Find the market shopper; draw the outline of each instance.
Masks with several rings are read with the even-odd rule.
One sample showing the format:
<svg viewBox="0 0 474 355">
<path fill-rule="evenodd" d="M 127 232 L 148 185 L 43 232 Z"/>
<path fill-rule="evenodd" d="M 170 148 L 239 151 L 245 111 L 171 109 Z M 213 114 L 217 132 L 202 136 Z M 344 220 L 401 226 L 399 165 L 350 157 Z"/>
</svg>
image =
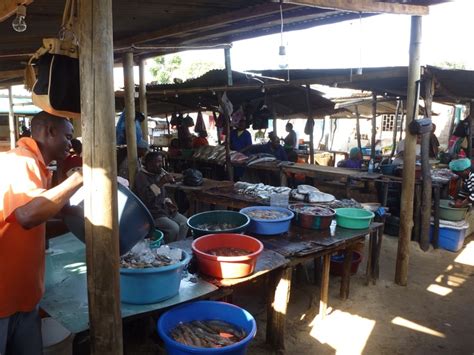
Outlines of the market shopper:
<svg viewBox="0 0 474 355">
<path fill-rule="evenodd" d="M 230 136 L 230 149 L 236 151 L 241 151 L 251 146 L 252 144 L 252 140 L 250 132 L 246 128 L 246 121 L 242 119 L 238 123 L 237 128 L 231 131 Z"/>
<path fill-rule="evenodd" d="M 474 173 L 471 172 L 471 163 L 470 159 L 466 158 L 454 160 L 449 163 L 449 169 L 457 175 L 463 179 L 463 186 L 459 192 L 457 197 L 454 202 L 454 207 L 459 208 L 463 207 L 468 206 L 474 202 Z"/>
<path fill-rule="evenodd" d="M 363 163 L 362 154 L 361 150 L 357 147 L 354 147 L 350 150 L 349 155 L 349 159 L 341 161 L 337 166 L 346 168 L 351 169 L 361 169 Z"/>
<path fill-rule="evenodd" d="M 125 111 L 123 111 L 120 116 L 116 126 L 116 145 L 127 145 L 126 131 L 126 127 L 125 129 L 126 124 Z M 147 141 L 143 138 L 143 133 L 141 127 L 141 122 L 145 121 L 145 117 L 142 112 L 135 111 L 135 129 L 136 139 L 137 145 Z"/>
<path fill-rule="evenodd" d="M 18 142 L 18 147 L 0 155 L 0 164 L 2 168 L 0 172 L 0 333 L 0 354 L 42 354 L 41 322 L 38 312 L 38 304 L 44 291 L 45 253 L 45 222 L 60 212 L 68 202 L 70 198 L 82 184 L 82 173 L 78 170 L 58 186 L 50 188 L 51 174 L 47 167 L 53 160 L 60 162 L 66 158 L 71 147 L 70 141 L 73 136 L 73 126 L 67 119 L 44 112 L 39 112 L 31 121 L 31 137 L 21 138 Z"/>
<path fill-rule="evenodd" d="M 184 239 L 188 233 L 187 218 L 178 212 L 177 206 L 166 196 L 166 192 L 163 186 L 167 183 L 174 183 L 174 178 L 163 169 L 163 158 L 161 152 L 149 152 L 144 158 L 144 166 L 137 174 L 135 180 L 133 190 L 149 210 L 154 219 L 156 228 L 163 232 L 166 243 Z"/>
<path fill-rule="evenodd" d="M 284 139 L 284 143 L 285 149 L 290 150 L 296 150 L 298 147 L 297 139 L 297 135 L 293 128 L 293 126 L 291 123 L 287 123 L 285 129 L 286 127 L 286 132 L 288 132 L 287 136 Z"/>
</svg>

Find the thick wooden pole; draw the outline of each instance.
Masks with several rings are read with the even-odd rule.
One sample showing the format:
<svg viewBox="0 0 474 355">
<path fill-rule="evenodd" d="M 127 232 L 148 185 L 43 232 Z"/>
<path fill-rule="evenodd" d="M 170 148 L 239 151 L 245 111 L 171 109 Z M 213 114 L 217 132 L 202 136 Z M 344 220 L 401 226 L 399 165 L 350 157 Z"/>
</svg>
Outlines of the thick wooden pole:
<svg viewBox="0 0 474 355">
<path fill-rule="evenodd" d="M 392 143 L 392 148 L 390 156 L 390 158 L 391 160 L 394 156 L 396 150 L 397 140 L 397 130 L 398 124 L 400 120 L 400 116 L 401 100 L 397 100 L 397 101 L 394 124 L 393 130 Z"/>
<path fill-rule="evenodd" d="M 311 102 L 311 89 L 309 84 L 306 84 L 306 94 L 307 114 L 307 120 L 309 121 L 313 121 L 312 128 L 309 135 L 310 143 L 309 149 L 310 159 L 310 164 L 314 164 L 314 125 L 312 109 Z"/>
<path fill-rule="evenodd" d="M 86 251 L 91 348 L 91 354 L 107 354 L 114 355 L 123 353 L 119 282 L 119 251 L 117 197 L 115 138 L 115 119 L 113 73 L 114 60 L 113 53 L 112 0 L 95 1 L 91 0 L 81 0 L 79 13 L 80 23 L 80 45 L 81 114 L 83 127 L 84 150 L 83 155 L 84 178 Z"/>
<path fill-rule="evenodd" d="M 468 151 L 467 158 L 468 156 L 471 160 L 472 158 L 472 151 L 473 147 L 472 143 L 474 135 L 473 129 L 474 125 L 473 126 L 474 112 L 474 103 L 472 100 L 469 104 L 469 126 L 468 145 Z"/>
<path fill-rule="evenodd" d="M 74 137 L 82 137 L 82 124 L 81 119 L 72 119 L 72 122 L 74 130 Z"/>
<path fill-rule="evenodd" d="M 403 137 L 403 129 L 405 121 L 406 111 L 404 106 L 406 103 L 405 104 L 403 100 L 401 102 L 401 112 L 400 129 L 400 133 L 398 141 L 401 141 Z"/>
<path fill-rule="evenodd" d="M 376 93 L 372 93 L 372 122 L 371 143 L 371 159 L 374 160 L 376 155 L 375 152 L 376 143 L 375 145 L 376 139 L 376 127 L 377 107 L 377 97 Z"/>
<path fill-rule="evenodd" d="M 421 227 L 420 246 L 423 251 L 428 251 L 430 242 L 429 238 L 430 226 L 430 222 L 432 202 L 432 187 L 431 170 L 429 162 L 430 156 L 430 133 L 426 133 L 422 135 L 421 148 L 422 171 L 423 183 L 422 188 L 421 215 Z M 425 91 L 425 96 L 424 98 L 426 117 L 431 119 L 432 115 L 431 111 L 433 95 L 433 77 L 426 77 L 424 81 Z"/>
<path fill-rule="evenodd" d="M 413 200 L 415 184 L 416 140 L 416 136 L 411 135 L 408 131 L 409 125 L 415 117 L 418 105 L 416 98 L 416 83 L 420 78 L 420 62 L 421 30 L 422 18 L 419 16 L 412 16 L 411 21 L 411 34 L 409 60 L 409 65 L 407 99 L 406 112 L 407 110 L 406 125 L 406 130 L 404 154 L 404 164 L 402 186 L 401 204 L 400 227 L 397 255 L 395 282 L 400 285 L 407 286 L 409 257 L 409 247 L 413 224 Z"/>
<path fill-rule="evenodd" d="M 8 87 L 9 107 L 9 127 L 10 147 L 12 149 L 14 149 L 16 145 L 16 141 L 17 137 L 16 132 L 16 127 L 14 111 L 12 88 L 11 86 Z"/>
<path fill-rule="evenodd" d="M 128 170 L 128 174 L 130 186 L 133 186 L 136 170 L 137 172 L 137 159 L 138 161 L 135 121 L 135 89 L 133 71 L 133 52 L 128 52 L 124 54 L 123 60 L 124 80 L 124 95 L 126 123 L 125 124 L 126 129 L 127 149 Z"/>
<path fill-rule="evenodd" d="M 234 175 L 233 167 L 231 163 L 230 152 L 230 130 L 231 116 L 232 112 L 225 111 L 224 113 L 226 121 L 226 139 L 225 143 L 226 153 L 226 163 L 228 178 L 229 180 L 233 181 Z M 225 66 L 227 74 L 227 86 L 233 86 L 232 70 L 231 63 L 230 48 L 225 48 L 224 50 L 225 62 Z M 222 105 L 222 96 L 219 94 L 218 98 L 222 108 L 225 110 L 226 105 Z"/>
<path fill-rule="evenodd" d="M 356 131 L 357 145 L 360 152 L 361 152 L 361 144 L 360 127 L 360 116 L 357 104 L 355 107 L 356 119 Z"/>
<path fill-rule="evenodd" d="M 142 112 L 145 118 L 145 119 L 141 124 L 144 139 L 149 143 L 148 124 L 148 120 L 147 97 L 146 89 L 145 68 L 145 59 L 141 59 L 139 62 L 139 94 L 140 112 Z"/>
</svg>

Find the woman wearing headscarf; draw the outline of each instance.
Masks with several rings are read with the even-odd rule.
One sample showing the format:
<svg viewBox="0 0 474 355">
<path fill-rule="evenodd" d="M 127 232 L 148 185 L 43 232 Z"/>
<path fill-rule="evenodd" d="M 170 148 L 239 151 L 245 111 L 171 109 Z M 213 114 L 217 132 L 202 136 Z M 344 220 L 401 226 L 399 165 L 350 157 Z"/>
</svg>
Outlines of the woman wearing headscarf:
<svg viewBox="0 0 474 355">
<path fill-rule="evenodd" d="M 457 175 L 463 179 L 463 186 L 454 202 L 454 207 L 458 208 L 468 206 L 474 202 L 474 175 L 471 171 L 471 161 L 467 158 L 460 159 L 454 160 L 449 163 L 449 169 Z"/>
<path fill-rule="evenodd" d="M 354 147 L 350 150 L 349 155 L 349 159 L 340 162 L 337 166 L 352 169 L 361 169 L 363 161 L 362 156 L 361 150 L 357 147 Z"/>
</svg>

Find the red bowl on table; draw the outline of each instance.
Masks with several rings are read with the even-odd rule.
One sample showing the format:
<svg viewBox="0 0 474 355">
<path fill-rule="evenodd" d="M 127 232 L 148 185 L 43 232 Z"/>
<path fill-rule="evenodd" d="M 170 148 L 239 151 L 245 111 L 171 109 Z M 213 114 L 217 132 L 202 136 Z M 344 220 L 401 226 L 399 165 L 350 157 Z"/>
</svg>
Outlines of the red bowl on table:
<svg viewBox="0 0 474 355">
<path fill-rule="evenodd" d="M 238 278 L 247 276 L 253 273 L 258 258 L 263 249 L 263 244 L 258 240 L 252 237 L 240 234 L 208 234 L 193 241 L 192 245 L 192 249 L 196 257 L 199 270 L 204 274 L 217 278 Z M 249 252 L 249 254 L 236 256 L 220 256 L 210 254 L 208 251 L 226 248 L 242 249 Z"/>
</svg>

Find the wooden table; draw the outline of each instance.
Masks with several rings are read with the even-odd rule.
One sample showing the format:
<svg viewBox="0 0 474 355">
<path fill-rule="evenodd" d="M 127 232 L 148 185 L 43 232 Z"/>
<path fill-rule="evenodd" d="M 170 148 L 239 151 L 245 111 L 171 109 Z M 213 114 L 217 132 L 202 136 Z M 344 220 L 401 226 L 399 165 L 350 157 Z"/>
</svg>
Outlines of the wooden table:
<svg viewBox="0 0 474 355">
<path fill-rule="evenodd" d="M 50 240 L 50 248 L 47 253 L 46 258 L 45 293 L 40 303 L 40 307 L 63 325 L 67 329 L 73 333 L 80 333 L 87 330 L 89 325 L 86 272 L 85 245 L 70 233 Z M 185 302 L 209 296 L 218 291 L 218 287 L 200 278 L 191 281 L 188 277 L 182 280 L 179 294 L 163 302 L 145 305 L 121 304 L 121 311 L 123 319 L 146 315 L 158 311 L 162 311 Z"/>
</svg>

